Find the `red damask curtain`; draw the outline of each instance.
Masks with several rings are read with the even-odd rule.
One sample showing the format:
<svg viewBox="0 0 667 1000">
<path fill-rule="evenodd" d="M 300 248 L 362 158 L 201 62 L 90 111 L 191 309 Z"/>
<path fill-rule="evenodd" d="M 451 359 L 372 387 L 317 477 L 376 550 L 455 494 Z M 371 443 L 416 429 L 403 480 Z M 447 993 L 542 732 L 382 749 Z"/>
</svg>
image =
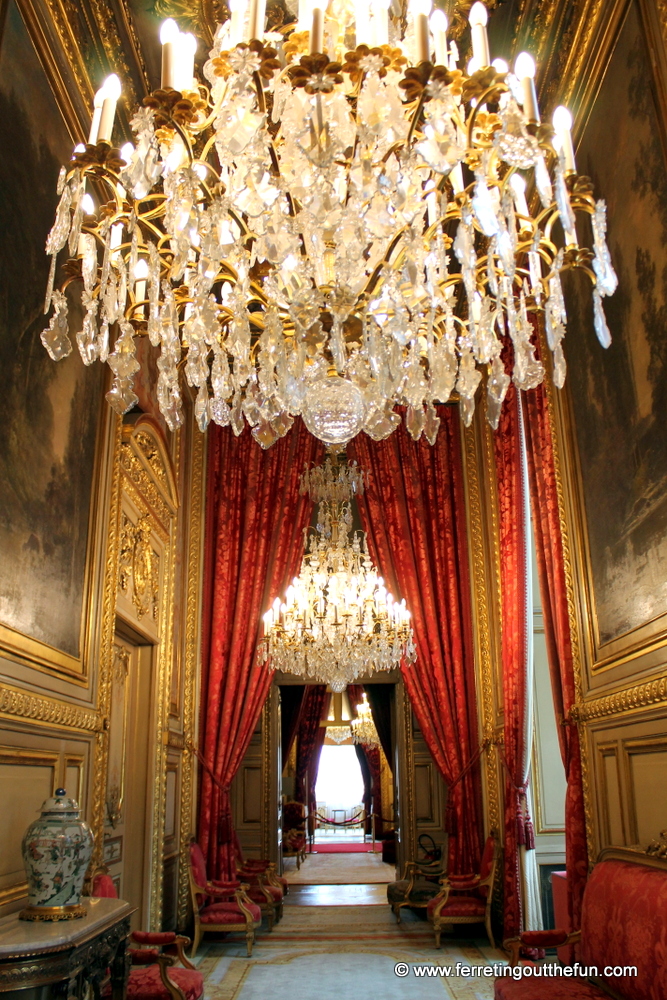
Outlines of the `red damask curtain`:
<svg viewBox="0 0 667 1000">
<path fill-rule="evenodd" d="M 417 663 L 402 670 L 408 695 L 430 751 L 447 784 L 451 786 L 448 808 L 449 871 L 460 874 L 477 871 L 481 856 L 482 829 L 479 766 L 468 767 L 478 747 L 466 521 L 459 416 L 455 407 L 437 407 L 442 424 L 434 447 L 423 439 L 414 443 L 402 424 L 387 440 L 375 443 L 362 433 L 347 447 L 349 452 L 370 475 L 369 487 L 357 501 L 373 557 L 395 598 L 405 598 L 412 615 L 417 647 Z"/>
<path fill-rule="evenodd" d="M 308 812 L 312 811 L 311 804 L 314 799 L 314 786 L 316 781 L 320 755 L 327 729 L 319 725 L 329 701 L 326 685 L 307 685 L 303 701 L 297 737 L 297 756 L 295 790 L 295 799 L 307 806 Z"/>
<path fill-rule="evenodd" d="M 303 551 L 303 531 L 309 521 L 311 506 L 309 498 L 299 496 L 299 480 L 305 465 L 320 460 L 321 447 L 299 420 L 288 434 L 267 451 L 262 451 L 247 428 L 236 438 L 230 428 L 210 427 L 209 436 L 205 573 L 203 617 L 201 747 L 204 764 L 201 775 L 198 840 L 206 858 L 210 877 L 231 879 L 234 869 L 234 837 L 228 791 L 255 729 L 271 682 L 271 672 L 257 660 L 256 651 L 262 613 L 298 571 Z"/>
<path fill-rule="evenodd" d="M 527 809 L 526 796 L 530 747 L 526 746 L 529 671 L 528 618 L 529 543 L 527 509 L 528 501 L 523 448 L 521 401 L 515 387 L 511 384 L 502 409 L 498 428 L 493 437 L 498 499 L 502 621 L 501 649 L 503 686 L 504 736 L 503 757 L 505 777 L 504 854 L 504 938 L 515 936 L 523 929 L 519 858 L 519 845 L 534 849 L 532 824 Z"/>
<path fill-rule="evenodd" d="M 578 727 L 570 721 L 570 712 L 576 700 L 572 642 L 568 609 L 568 586 L 566 578 L 555 454 L 546 390 L 543 385 L 524 394 L 526 441 L 531 492 L 533 500 L 533 522 L 546 642 L 559 735 L 560 747 L 567 777 L 566 812 L 566 865 L 568 876 L 569 905 L 572 929 L 581 927 L 581 905 L 588 872 L 588 859 L 580 745 Z"/>
</svg>

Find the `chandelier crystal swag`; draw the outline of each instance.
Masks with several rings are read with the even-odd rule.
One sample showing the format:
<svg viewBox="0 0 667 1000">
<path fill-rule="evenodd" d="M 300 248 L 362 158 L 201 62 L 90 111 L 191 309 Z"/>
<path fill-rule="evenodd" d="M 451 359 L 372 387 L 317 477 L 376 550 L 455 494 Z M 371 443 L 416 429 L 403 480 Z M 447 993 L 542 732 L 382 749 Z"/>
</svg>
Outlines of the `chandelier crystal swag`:
<svg viewBox="0 0 667 1000">
<path fill-rule="evenodd" d="M 195 39 L 167 21 L 162 30 L 162 83 L 131 119 L 136 142 L 119 150 L 110 143 L 119 82 L 112 76 L 99 93 L 88 143 L 79 145 L 59 181 L 60 204 L 46 247 L 52 259 L 45 311 L 55 310 L 41 340 L 55 361 L 69 353 L 67 284 L 82 283 L 83 322 L 75 338 L 85 364 L 107 360 L 115 376 L 108 400 L 120 414 L 135 405 L 136 337 L 144 334 L 159 349 L 158 403 L 171 429 L 183 422 L 180 371 L 196 392 L 195 416 L 202 431 L 211 419 L 240 433 L 246 420 L 262 447 L 269 447 L 301 414 L 311 432 L 326 443 L 343 444 L 363 429 L 376 441 L 389 435 L 401 420 L 393 407 L 403 403 L 409 432 L 434 442 L 439 423 L 433 404 L 458 396 L 465 424 L 471 423 L 479 382 L 486 382 L 488 420 L 495 426 L 509 384 L 500 345 L 506 335 L 513 344 L 513 382 L 522 389 L 541 383 L 545 372 L 533 346 L 530 313 L 542 312 L 557 386 L 565 380 L 563 272 L 580 267 L 592 278 L 595 327 L 603 347 L 611 341 L 600 301 L 617 287 L 606 243 L 605 203 L 593 199 L 590 181 L 576 174 L 568 111 L 558 108 L 551 124 L 541 124 L 534 83 L 535 65 L 528 53 L 519 54 L 512 69 L 489 55 L 485 7 L 477 1 L 470 12 L 473 58 L 461 68 L 455 42 L 448 42 L 446 15 L 420 0 L 396 17 L 397 3 L 359 0 L 299 0 L 299 22 L 279 32 L 265 32 L 265 0 L 231 0 L 232 18 L 219 26 L 201 81 L 194 81 Z M 578 247 L 576 212 L 592 217 L 593 251 Z M 55 289 L 56 258 L 67 247 L 64 282 Z M 534 213 L 527 203 L 526 184 L 535 189 Z M 96 207 L 90 191 L 104 194 Z"/>
<path fill-rule="evenodd" d="M 416 655 L 409 613 L 404 602 L 395 602 L 372 564 L 364 532 L 352 532 L 351 501 L 354 495 L 363 493 L 363 473 L 354 465 L 336 467 L 328 457 L 324 465 L 305 472 L 301 485 L 301 494 L 308 492 L 318 506 L 316 531 L 312 532 L 299 574 L 287 590 L 284 602 L 278 597 L 264 616 L 264 633 L 260 648 L 260 659 L 276 669 L 329 685 L 334 693 L 341 692 L 359 676 L 398 668 L 402 660 L 413 663 Z"/>
</svg>

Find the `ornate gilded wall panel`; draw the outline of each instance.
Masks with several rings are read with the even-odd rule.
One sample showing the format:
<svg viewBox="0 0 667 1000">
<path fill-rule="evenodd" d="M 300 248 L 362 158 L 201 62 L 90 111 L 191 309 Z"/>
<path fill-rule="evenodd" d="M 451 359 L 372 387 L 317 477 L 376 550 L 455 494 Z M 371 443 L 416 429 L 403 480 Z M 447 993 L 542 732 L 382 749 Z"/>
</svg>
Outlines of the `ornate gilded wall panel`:
<svg viewBox="0 0 667 1000">
<path fill-rule="evenodd" d="M 497 626 L 498 605 L 492 594 L 498 590 L 491 582 L 497 579 L 496 562 L 497 550 L 488 534 L 493 535 L 493 522 L 488 522 L 488 511 L 494 509 L 493 503 L 482 503 L 488 496 L 484 463 L 480 459 L 479 424 L 463 431 L 468 519 L 468 532 L 470 543 L 470 567 L 475 644 L 477 689 L 481 737 L 488 745 L 482 763 L 485 814 L 487 829 L 500 829 L 500 781 L 498 757 L 494 747 L 500 713 L 501 693 L 498 688 L 498 679 L 492 664 L 500 661 L 498 644 L 499 630 Z"/>
</svg>

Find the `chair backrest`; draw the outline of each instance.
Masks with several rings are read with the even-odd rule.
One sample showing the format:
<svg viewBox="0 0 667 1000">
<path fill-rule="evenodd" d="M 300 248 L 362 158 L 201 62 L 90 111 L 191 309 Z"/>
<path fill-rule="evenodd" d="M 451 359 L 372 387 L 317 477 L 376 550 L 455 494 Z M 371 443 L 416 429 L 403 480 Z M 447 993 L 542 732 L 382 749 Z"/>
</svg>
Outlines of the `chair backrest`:
<svg viewBox="0 0 667 1000">
<path fill-rule="evenodd" d="M 113 880 L 109 874 L 102 871 L 97 871 L 93 878 L 91 890 L 91 897 L 100 898 L 118 898 L 117 891 Z"/>
<path fill-rule="evenodd" d="M 284 804 L 282 813 L 283 819 L 283 830 L 300 829 L 304 829 L 305 813 L 305 807 L 302 803 L 295 801 L 289 801 Z"/>
<path fill-rule="evenodd" d="M 652 858 L 642 853 L 620 848 L 608 848 L 603 851 L 586 884 L 583 900 L 581 926 L 582 935 L 581 962 L 587 966 L 597 966 L 599 981 L 611 991 L 630 1000 L 656 1000 L 667 996 L 667 963 L 665 959 L 665 943 L 667 939 L 667 859 Z M 603 978 L 603 969 L 608 966 L 618 968 L 617 975 Z M 635 967 L 637 973 L 632 975 L 627 967 Z"/>
<path fill-rule="evenodd" d="M 493 830 L 487 838 L 484 849 L 480 865 L 480 877 L 482 882 L 491 876 L 491 885 L 481 887 L 480 891 L 485 899 L 492 895 L 493 883 L 499 851 L 499 842 Z"/>
<path fill-rule="evenodd" d="M 190 882 L 193 905 L 197 911 L 203 905 L 205 897 L 200 893 L 195 892 L 197 887 L 202 888 L 206 886 L 208 879 L 207 875 L 206 862 L 202 850 L 193 838 L 189 845 L 190 877 Z"/>
</svg>

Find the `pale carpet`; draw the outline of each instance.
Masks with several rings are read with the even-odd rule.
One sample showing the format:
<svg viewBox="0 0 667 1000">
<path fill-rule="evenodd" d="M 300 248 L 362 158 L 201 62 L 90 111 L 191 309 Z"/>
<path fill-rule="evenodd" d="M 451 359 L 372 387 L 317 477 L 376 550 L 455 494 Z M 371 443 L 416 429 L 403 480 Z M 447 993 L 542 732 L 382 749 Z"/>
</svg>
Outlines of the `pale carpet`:
<svg viewBox="0 0 667 1000">
<path fill-rule="evenodd" d="M 289 884 L 320 884 L 324 885 L 386 883 L 396 880 L 395 866 L 382 862 L 381 855 L 369 853 L 360 854 L 308 854 L 299 871 L 297 871 L 294 859 L 288 859 L 284 865 L 284 874 Z"/>
<path fill-rule="evenodd" d="M 269 935 L 264 924 L 258 935 L 252 959 L 245 958 L 245 943 L 241 936 L 215 941 L 207 937 L 200 947 L 196 961 L 205 976 L 204 1000 L 340 1000 L 341 992 L 356 996 L 381 996 L 383 1000 L 492 1000 L 494 980 L 482 977 L 464 978 L 455 974 L 456 962 L 472 966 L 482 966 L 504 961 L 499 953 L 492 950 L 485 939 L 444 938 L 442 949 L 436 952 L 431 926 L 411 911 L 398 926 L 388 906 L 368 905 L 364 906 L 286 906 L 282 920 Z M 411 967 L 422 963 L 452 967 L 451 974 L 443 978 L 416 978 Z M 408 977 L 400 978 L 393 973 L 396 962 L 406 962 L 411 968 Z"/>
</svg>

